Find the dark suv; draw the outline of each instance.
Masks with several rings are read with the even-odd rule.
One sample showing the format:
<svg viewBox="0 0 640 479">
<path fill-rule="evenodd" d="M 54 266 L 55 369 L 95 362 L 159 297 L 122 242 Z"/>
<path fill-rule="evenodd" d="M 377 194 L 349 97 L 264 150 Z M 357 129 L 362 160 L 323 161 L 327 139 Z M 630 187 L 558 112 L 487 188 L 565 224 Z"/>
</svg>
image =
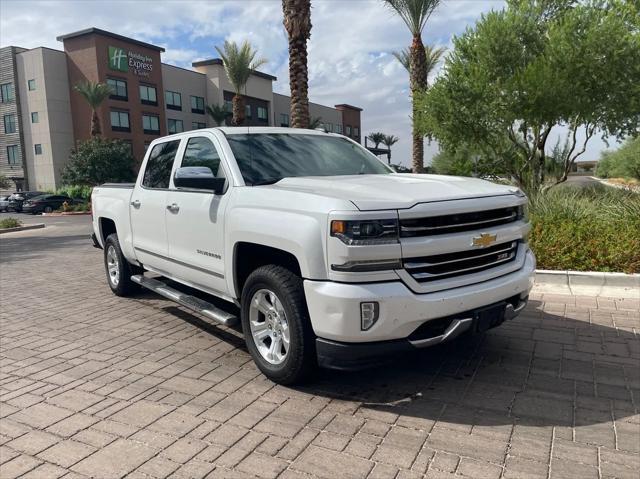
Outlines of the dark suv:
<svg viewBox="0 0 640 479">
<path fill-rule="evenodd" d="M 73 200 L 69 197 L 65 195 L 44 194 L 25 200 L 22 206 L 22 211 L 25 213 L 35 214 L 44 212 L 49 213 L 62 207 L 63 203 L 67 202 L 69 205 L 73 205 Z"/>
</svg>

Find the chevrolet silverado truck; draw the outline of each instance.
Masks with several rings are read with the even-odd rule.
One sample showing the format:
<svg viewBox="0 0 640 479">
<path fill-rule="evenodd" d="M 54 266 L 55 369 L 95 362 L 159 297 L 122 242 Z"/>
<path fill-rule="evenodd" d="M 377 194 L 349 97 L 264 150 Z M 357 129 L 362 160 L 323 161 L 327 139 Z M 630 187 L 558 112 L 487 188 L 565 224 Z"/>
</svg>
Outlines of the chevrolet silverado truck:
<svg viewBox="0 0 640 479">
<path fill-rule="evenodd" d="M 135 184 L 106 184 L 95 188 L 92 193 L 94 244 L 103 250 L 107 281 L 114 294 L 126 297 L 145 287 L 220 324 L 230 326 L 239 321 L 249 351 L 260 370 L 272 380 L 287 385 L 304 379 L 317 366 L 352 370 L 378 363 L 391 355 L 439 344 L 465 333 L 482 332 L 516 316 L 525 307 L 533 281 L 535 259 L 526 241 L 530 228 L 526 214 L 526 197 L 519 189 L 472 178 L 397 173 L 356 142 L 342 136 L 311 130 L 265 127 L 200 129 L 160 138 L 150 143 Z"/>
</svg>

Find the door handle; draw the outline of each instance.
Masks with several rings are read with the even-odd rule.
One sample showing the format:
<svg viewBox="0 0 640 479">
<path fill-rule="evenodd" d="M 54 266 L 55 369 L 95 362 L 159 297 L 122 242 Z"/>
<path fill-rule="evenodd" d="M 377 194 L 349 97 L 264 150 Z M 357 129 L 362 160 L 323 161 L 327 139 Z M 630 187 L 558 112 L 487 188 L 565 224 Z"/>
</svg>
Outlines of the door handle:
<svg viewBox="0 0 640 479">
<path fill-rule="evenodd" d="M 141 202 L 139 200 L 135 200 L 130 203 L 134 208 L 139 208 L 141 206 Z"/>
<path fill-rule="evenodd" d="M 179 210 L 179 206 L 175 203 L 166 206 L 167 210 L 168 210 L 173 213 L 177 213 Z"/>
</svg>

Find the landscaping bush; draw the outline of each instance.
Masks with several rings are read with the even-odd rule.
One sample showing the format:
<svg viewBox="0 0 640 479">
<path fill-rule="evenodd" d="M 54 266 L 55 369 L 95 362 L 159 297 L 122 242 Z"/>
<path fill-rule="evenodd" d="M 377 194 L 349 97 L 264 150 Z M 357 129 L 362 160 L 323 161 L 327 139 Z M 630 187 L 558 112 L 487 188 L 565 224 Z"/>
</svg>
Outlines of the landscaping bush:
<svg viewBox="0 0 640 479">
<path fill-rule="evenodd" d="M 86 201 L 90 199 L 92 188 L 91 186 L 83 185 L 66 185 L 56 190 L 55 194 L 61 195 L 65 195 L 71 198 L 76 199 L 81 199 Z"/>
<path fill-rule="evenodd" d="M 640 180 L 640 137 L 629 139 L 617 150 L 603 152 L 597 166 L 596 171 L 597 176 L 604 178 L 634 178 Z"/>
<path fill-rule="evenodd" d="M 532 231 L 529 240 L 532 249 L 536 255 L 539 269 L 590 271 L 640 273 L 640 194 L 604 186 L 598 185 L 588 188 L 565 186 L 556 188 L 530 198 L 530 217 L 532 224 Z"/>
<path fill-rule="evenodd" d="M 4 229 L 18 227 L 22 225 L 21 221 L 15 218 L 10 217 L 8 218 L 4 218 L 0 220 L 0 229 Z"/>
</svg>

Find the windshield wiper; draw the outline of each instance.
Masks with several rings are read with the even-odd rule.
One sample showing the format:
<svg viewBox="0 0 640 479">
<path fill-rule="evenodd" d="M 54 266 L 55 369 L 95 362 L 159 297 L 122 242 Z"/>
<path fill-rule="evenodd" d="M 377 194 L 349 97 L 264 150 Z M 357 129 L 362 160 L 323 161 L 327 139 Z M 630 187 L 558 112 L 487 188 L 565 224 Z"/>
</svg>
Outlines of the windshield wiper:
<svg viewBox="0 0 640 479">
<path fill-rule="evenodd" d="M 255 181 L 251 183 L 251 186 L 255 186 L 266 185 L 274 184 L 283 179 L 282 177 L 271 177 L 273 178 L 268 178 L 260 180 Z"/>
</svg>

